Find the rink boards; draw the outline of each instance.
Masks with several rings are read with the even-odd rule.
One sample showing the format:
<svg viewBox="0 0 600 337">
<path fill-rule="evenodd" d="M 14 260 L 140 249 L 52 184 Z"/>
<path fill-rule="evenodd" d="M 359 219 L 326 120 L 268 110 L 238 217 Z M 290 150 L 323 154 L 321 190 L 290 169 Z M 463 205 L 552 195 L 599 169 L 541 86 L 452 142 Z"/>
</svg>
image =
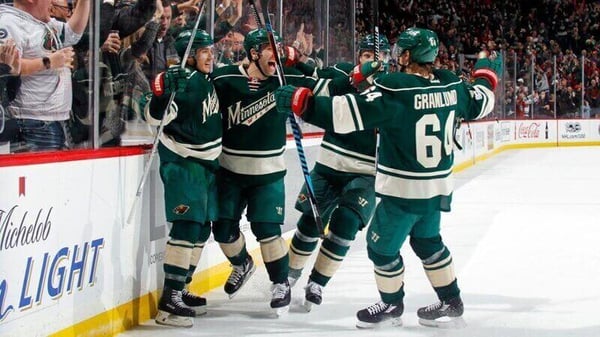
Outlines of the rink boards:
<svg viewBox="0 0 600 337">
<path fill-rule="evenodd" d="M 143 193 L 143 200 L 132 223 L 126 222 L 147 155 L 140 147 L 23 155 L 0 159 L 0 184 L 2 191 L 0 202 L 0 336 L 103 336 L 115 334 L 152 317 L 155 313 L 158 290 L 163 280 L 162 265 L 168 230 L 164 216 L 161 182 L 157 174 L 156 161 Z M 510 120 L 463 124 L 457 132 L 457 139 L 463 148 L 454 152 L 456 170 L 462 170 L 500 151 L 513 148 L 548 146 L 600 145 L 600 120 Z M 194 290 L 203 292 L 222 285 L 229 271 L 229 267 L 217 245 L 211 240 L 204 253 L 193 283 Z M 288 238 L 298 216 L 292 205 L 303 181 L 294 145 L 290 140 L 286 157 L 288 168 L 286 180 L 286 223 L 283 230 Z M 304 139 L 307 158 L 311 161 L 317 156 L 319 137 Z M 245 235 L 255 258 L 260 258 L 251 233 Z M 249 231 L 247 223 L 242 223 L 243 231 Z"/>
</svg>

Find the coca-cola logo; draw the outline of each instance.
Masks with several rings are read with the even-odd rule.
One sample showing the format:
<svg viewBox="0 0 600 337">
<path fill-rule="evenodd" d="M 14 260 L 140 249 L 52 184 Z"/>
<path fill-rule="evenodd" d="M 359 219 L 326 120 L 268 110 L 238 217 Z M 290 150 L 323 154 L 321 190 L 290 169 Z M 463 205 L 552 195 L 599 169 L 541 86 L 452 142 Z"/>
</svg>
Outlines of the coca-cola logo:
<svg viewBox="0 0 600 337">
<path fill-rule="evenodd" d="M 540 132 L 540 126 L 542 126 L 538 123 L 533 123 L 529 124 L 520 124 L 518 131 L 518 137 L 521 138 L 539 138 Z"/>
</svg>

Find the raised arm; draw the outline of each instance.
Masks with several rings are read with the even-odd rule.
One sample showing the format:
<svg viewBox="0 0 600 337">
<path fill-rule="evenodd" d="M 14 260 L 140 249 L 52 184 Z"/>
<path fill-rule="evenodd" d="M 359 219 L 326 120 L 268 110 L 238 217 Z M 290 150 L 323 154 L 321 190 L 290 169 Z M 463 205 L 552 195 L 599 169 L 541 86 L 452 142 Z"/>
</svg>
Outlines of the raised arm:
<svg viewBox="0 0 600 337">
<path fill-rule="evenodd" d="M 71 17 L 68 21 L 68 24 L 73 31 L 77 34 L 82 34 L 86 27 L 88 22 L 90 10 L 90 4 L 91 0 L 79 0 L 75 8 Z"/>
</svg>

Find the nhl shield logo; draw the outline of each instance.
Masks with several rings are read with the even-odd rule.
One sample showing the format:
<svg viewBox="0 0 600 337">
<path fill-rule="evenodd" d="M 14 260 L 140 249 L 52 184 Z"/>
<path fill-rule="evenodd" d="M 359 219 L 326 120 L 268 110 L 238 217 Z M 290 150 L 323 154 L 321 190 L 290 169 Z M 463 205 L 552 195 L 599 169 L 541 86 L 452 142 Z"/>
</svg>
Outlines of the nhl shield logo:
<svg viewBox="0 0 600 337">
<path fill-rule="evenodd" d="M 173 213 L 177 214 L 178 215 L 182 215 L 186 213 L 190 208 L 190 206 L 181 204 L 182 205 L 179 205 L 173 209 Z"/>
</svg>

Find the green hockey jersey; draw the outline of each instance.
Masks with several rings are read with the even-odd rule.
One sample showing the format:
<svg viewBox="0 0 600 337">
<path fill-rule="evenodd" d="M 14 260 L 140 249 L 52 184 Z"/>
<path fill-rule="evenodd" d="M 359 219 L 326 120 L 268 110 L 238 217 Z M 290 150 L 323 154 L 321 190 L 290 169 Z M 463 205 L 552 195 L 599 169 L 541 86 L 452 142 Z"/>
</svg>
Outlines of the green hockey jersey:
<svg viewBox="0 0 600 337">
<path fill-rule="evenodd" d="M 218 163 L 227 173 L 258 184 L 262 184 L 277 180 L 285 175 L 286 171 L 284 160 L 284 154 L 286 147 L 286 124 L 287 116 L 278 113 L 275 108 L 275 100 L 273 92 L 280 86 L 277 76 L 272 76 L 265 80 L 260 81 L 248 75 L 244 65 L 219 67 L 212 74 L 213 81 L 219 97 L 223 128 L 223 150 Z M 285 68 L 285 74 L 286 80 L 289 84 L 313 88 L 315 95 L 329 95 L 330 80 L 318 80 L 304 75 L 294 68 Z"/>
<path fill-rule="evenodd" d="M 320 148 L 319 154 L 314 169 L 318 173 L 326 175 L 341 175 L 356 174 L 375 175 L 375 159 L 376 137 L 374 130 L 357 131 L 346 134 L 335 133 L 331 130 L 326 130 Z M 355 65 L 350 63 L 340 63 L 330 67 L 317 70 L 317 76 L 320 78 L 344 78 L 348 81 L 351 72 Z M 349 88 L 351 92 L 356 92 L 351 86 Z"/>
<path fill-rule="evenodd" d="M 402 73 L 394 73 L 383 75 L 375 80 L 375 86 L 360 94 L 349 94 L 327 98 L 315 97 L 315 104 L 302 116 L 306 121 L 337 133 L 348 133 L 360 130 L 379 128 L 381 137 L 375 187 L 378 196 L 392 198 L 398 205 L 416 213 L 426 213 L 436 210 L 449 211 L 453 188 L 452 176 L 453 156 L 453 130 L 456 118 L 471 120 L 481 118 L 492 111 L 495 98 L 486 81 L 479 80 L 473 85 L 464 82 L 451 72 L 446 70 L 435 70 L 430 78 Z"/>
<path fill-rule="evenodd" d="M 170 108 L 160 140 L 159 153 L 162 161 L 173 161 L 179 158 L 186 158 L 200 161 L 212 169 L 216 169 L 218 165 L 217 159 L 221 153 L 222 129 L 221 116 L 219 112 L 219 102 L 212 82 L 208 75 L 194 70 L 190 75 L 185 91 L 177 94 Z M 145 111 L 145 117 L 150 124 L 159 125 L 169 100 L 169 95 L 153 96 Z"/>
</svg>

